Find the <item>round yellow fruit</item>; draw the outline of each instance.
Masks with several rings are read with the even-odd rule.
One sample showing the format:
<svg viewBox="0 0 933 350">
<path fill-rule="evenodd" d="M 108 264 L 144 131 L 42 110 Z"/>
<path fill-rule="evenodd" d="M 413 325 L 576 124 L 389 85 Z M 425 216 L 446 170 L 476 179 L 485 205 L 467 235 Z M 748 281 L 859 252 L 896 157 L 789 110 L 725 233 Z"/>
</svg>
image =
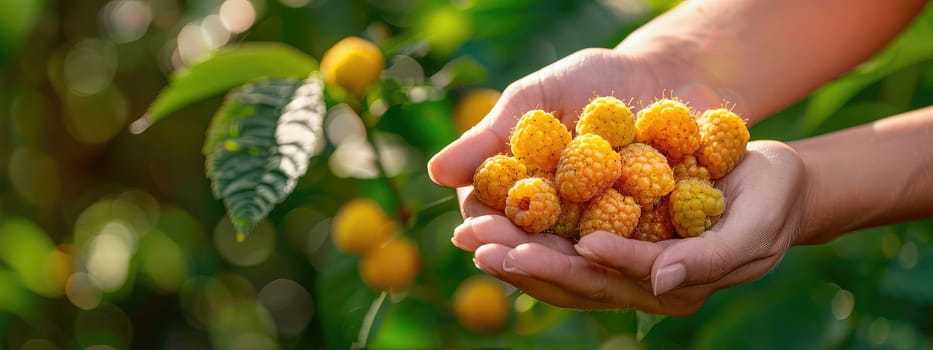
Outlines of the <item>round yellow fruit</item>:
<svg viewBox="0 0 933 350">
<path fill-rule="evenodd" d="M 456 126 L 460 133 L 462 133 L 474 126 L 486 116 L 491 111 L 501 94 L 500 92 L 492 89 L 478 89 L 470 92 L 461 98 L 455 107 L 453 114 L 453 119 Z"/>
<path fill-rule="evenodd" d="M 457 319 L 465 328 L 477 331 L 494 331 L 502 328 L 507 320 L 509 311 L 509 307 L 505 292 L 500 284 L 486 277 L 480 276 L 474 276 L 461 283 L 454 295 L 454 309 Z"/>
<path fill-rule="evenodd" d="M 420 268 L 420 256 L 417 246 L 410 240 L 402 238 L 392 240 L 377 248 L 367 252 L 363 256 L 360 263 L 360 274 L 365 284 L 374 290 L 383 291 L 399 291 L 408 287 L 416 277 Z"/>
<path fill-rule="evenodd" d="M 335 217 L 332 226 L 332 236 L 335 246 L 342 251 L 354 255 L 359 255 L 386 242 L 398 229 L 398 224 L 389 218 L 378 203 L 371 199 L 365 198 L 356 198 L 343 205 Z"/>
<path fill-rule="evenodd" d="M 347 37 L 338 42 L 325 52 L 321 61 L 320 68 L 326 83 L 339 85 L 357 96 L 363 96 L 373 82 L 379 78 L 385 65 L 383 56 L 379 48 L 369 41 L 356 37 Z"/>
</svg>

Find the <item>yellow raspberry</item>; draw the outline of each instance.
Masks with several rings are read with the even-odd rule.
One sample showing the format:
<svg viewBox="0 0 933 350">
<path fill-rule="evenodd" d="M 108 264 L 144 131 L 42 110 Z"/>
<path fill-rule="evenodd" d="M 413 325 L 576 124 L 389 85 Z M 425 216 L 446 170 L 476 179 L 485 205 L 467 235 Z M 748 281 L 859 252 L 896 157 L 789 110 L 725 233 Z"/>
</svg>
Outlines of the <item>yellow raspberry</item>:
<svg viewBox="0 0 933 350">
<path fill-rule="evenodd" d="M 722 193 L 709 182 L 701 180 L 688 179 L 679 181 L 669 198 L 669 208 L 673 224 L 678 234 L 683 237 L 691 237 L 700 236 L 717 222 L 725 210 L 725 201 Z"/>
<path fill-rule="evenodd" d="M 706 110 L 698 119 L 700 138 L 700 147 L 698 153 L 698 161 L 708 169 L 712 179 L 718 179 L 723 177 L 733 170 L 743 157 L 745 153 L 745 149 L 750 137 L 749 132 L 744 122 L 737 114 L 725 109 Z"/>
<path fill-rule="evenodd" d="M 474 126 L 486 116 L 491 111 L 501 94 L 500 92 L 492 89 L 477 89 L 468 93 L 459 100 L 454 109 L 453 114 L 453 120 L 459 132 L 462 133 Z"/>
<path fill-rule="evenodd" d="M 635 135 L 635 117 L 628 107 L 621 101 L 611 96 L 594 98 L 584 109 L 579 120 L 576 125 L 576 131 L 578 135 L 592 133 L 600 136 L 607 141 L 615 150 L 632 142 Z"/>
<path fill-rule="evenodd" d="M 511 150 L 514 156 L 526 165 L 530 171 L 535 170 L 552 171 L 557 165 L 563 150 L 571 140 L 571 135 L 567 128 L 551 114 L 540 110 L 532 110 L 522 116 L 513 130 L 510 140 Z"/>
<path fill-rule="evenodd" d="M 500 210 L 505 209 L 508 192 L 515 182 L 523 178 L 527 177 L 526 167 L 514 158 L 506 155 L 496 155 L 485 160 L 475 172 L 473 179 L 474 193 L 481 202 L 492 208 Z"/>
<path fill-rule="evenodd" d="M 338 42 L 324 53 L 319 67 L 326 83 L 339 85 L 357 96 L 363 96 L 371 84 L 379 78 L 384 67 L 384 58 L 379 48 L 369 41 L 356 37 L 346 37 Z"/>
<path fill-rule="evenodd" d="M 619 153 L 621 160 L 621 175 L 615 186 L 623 194 L 634 197 L 641 205 L 652 205 L 655 201 L 671 192 L 675 184 L 673 172 L 664 156 L 651 146 L 639 143 L 634 143 L 622 148 Z"/>
<path fill-rule="evenodd" d="M 612 185 L 619 178 L 621 171 L 620 155 L 613 150 L 610 144 L 599 136 L 594 134 L 585 134 L 577 137 L 570 142 L 562 153 L 556 174 L 556 182 L 561 196 L 569 201 L 578 202 L 585 202 Z"/>
<path fill-rule="evenodd" d="M 420 268 L 420 256 L 417 246 L 411 240 L 404 238 L 398 238 L 387 242 L 383 245 L 364 254 L 359 265 L 359 272 L 364 283 L 372 289 L 380 291 L 399 291 L 408 287 L 416 277 Z"/>
<path fill-rule="evenodd" d="M 675 230 L 671 221 L 667 198 L 663 198 L 655 206 L 641 206 L 641 215 L 632 237 L 643 241 L 656 242 L 674 238 Z"/>
<path fill-rule="evenodd" d="M 382 244 L 398 231 L 399 225 L 390 219 L 379 204 L 371 199 L 365 198 L 355 198 L 342 206 L 333 220 L 332 229 L 332 238 L 336 247 L 347 254 L 358 255 Z"/>
<path fill-rule="evenodd" d="M 461 325 L 468 329 L 476 331 L 496 331 L 506 324 L 509 313 L 509 303 L 504 288 L 497 282 L 487 277 L 481 276 L 473 276 L 461 283 L 455 292 L 453 302 L 454 312 Z"/>
<path fill-rule="evenodd" d="M 579 233 L 578 226 L 579 221 L 586 204 L 584 203 L 577 203 L 562 199 L 560 202 L 561 211 L 556 223 L 555 224 L 552 229 L 553 233 L 562 237 L 570 239 L 577 238 Z"/>
<path fill-rule="evenodd" d="M 547 229 L 555 224 L 561 211 L 559 198 L 556 189 L 551 181 L 540 178 L 526 178 L 519 181 L 509 190 L 505 210 L 506 216 L 511 219 L 513 223 L 530 233 L 538 233 Z"/>
<path fill-rule="evenodd" d="M 673 99 L 661 99 L 651 104 L 638 112 L 636 123 L 636 140 L 654 147 L 666 155 L 673 161 L 678 161 L 685 155 L 696 153 L 699 146 L 699 134 L 698 125 L 691 115 L 691 111 L 685 104 Z"/>
<path fill-rule="evenodd" d="M 580 220 L 580 226 L 579 228 L 581 237 L 598 230 L 607 231 L 627 238 L 631 237 L 640 216 L 641 210 L 639 206 L 632 197 L 624 196 L 617 191 L 610 188 L 600 195 L 594 198 L 585 209 Z"/>
<path fill-rule="evenodd" d="M 690 178 L 709 181 L 711 180 L 709 172 L 706 168 L 698 164 L 696 156 L 691 155 L 687 155 L 679 162 L 673 165 L 674 178 L 677 181 Z"/>
</svg>

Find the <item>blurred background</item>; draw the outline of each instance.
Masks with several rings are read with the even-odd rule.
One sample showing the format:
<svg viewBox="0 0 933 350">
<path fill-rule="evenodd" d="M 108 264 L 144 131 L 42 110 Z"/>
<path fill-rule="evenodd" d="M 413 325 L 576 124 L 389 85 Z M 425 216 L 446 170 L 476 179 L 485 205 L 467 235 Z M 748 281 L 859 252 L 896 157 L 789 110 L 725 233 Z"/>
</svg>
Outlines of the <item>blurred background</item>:
<svg viewBox="0 0 933 350">
<path fill-rule="evenodd" d="M 662 348 L 933 349 L 933 221 L 928 220 L 866 230 L 821 246 L 793 248 L 774 271 L 757 281 L 715 294 L 693 317 L 663 318 L 628 311 L 582 312 L 553 308 L 504 286 L 504 309 L 481 297 L 470 302 L 475 310 L 502 310 L 505 322 L 483 331 L 465 325 L 452 305 L 462 282 L 477 274 L 468 254 L 450 246 L 449 236 L 460 220 L 452 190 L 437 187 L 426 178 L 425 161 L 467 126 L 451 117 L 464 111 L 470 95 L 493 96 L 514 80 L 581 48 L 614 46 L 632 30 L 677 2 L 664 0 L 533 1 L 529 0 L 388 0 L 3 0 L 0 4 L 0 349 L 261 349 L 348 348 L 355 342 L 373 348 Z M 382 107 L 378 122 L 366 119 L 346 105 L 331 106 L 324 124 L 328 143 L 289 197 L 241 243 L 205 175 L 202 149 L 208 124 L 223 100 L 220 94 L 186 107 L 141 134 L 129 133 L 129 125 L 143 114 L 173 74 L 224 48 L 247 42 L 280 42 L 319 60 L 325 50 L 346 36 L 360 36 L 377 44 L 386 56 L 386 75 L 408 96 L 401 102 Z M 894 43 L 870 61 L 751 130 L 753 139 L 795 140 L 864 123 L 933 103 L 933 9 L 928 8 Z M 358 272 L 360 259 L 335 249 L 330 234 L 335 215 L 345 202 L 361 197 L 372 199 L 401 226 L 399 233 L 416 244 L 422 267 L 407 292 L 386 294 L 369 289 Z M 376 140 L 378 152 L 359 140 Z"/>
</svg>

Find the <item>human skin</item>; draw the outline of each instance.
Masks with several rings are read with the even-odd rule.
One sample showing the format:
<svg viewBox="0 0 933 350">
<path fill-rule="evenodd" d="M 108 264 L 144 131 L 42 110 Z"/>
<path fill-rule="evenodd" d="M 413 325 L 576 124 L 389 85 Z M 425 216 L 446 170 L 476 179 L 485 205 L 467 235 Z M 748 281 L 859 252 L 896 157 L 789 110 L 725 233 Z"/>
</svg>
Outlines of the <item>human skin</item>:
<svg viewBox="0 0 933 350">
<path fill-rule="evenodd" d="M 933 152 L 927 152 L 933 129 L 933 108 L 923 109 L 850 130 L 788 144 L 772 141 L 751 142 L 744 160 L 732 173 L 717 183 L 727 199 L 727 215 L 702 237 L 649 243 L 598 232 L 583 237 L 576 245 L 555 235 L 527 235 L 500 213 L 483 205 L 470 195 L 472 171 L 488 156 L 508 152 L 508 132 L 525 110 L 540 108 L 551 111 L 570 127 L 592 94 L 632 97 L 636 101 L 649 101 L 661 91 L 670 91 L 697 109 L 721 106 L 723 98 L 735 103 L 735 110 L 752 125 L 870 56 L 907 24 L 923 5 L 924 1 L 689 1 L 639 29 L 614 49 L 586 49 L 511 84 L 487 118 L 433 158 L 428 169 L 434 182 L 457 189 L 465 222 L 454 231 L 453 244 L 474 253 L 477 267 L 552 305 L 573 308 L 632 308 L 655 313 L 685 315 L 696 311 L 710 294 L 720 289 L 753 280 L 770 270 L 791 245 L 819 243 L 856 229 L 933 215 Z"/>
</svg>

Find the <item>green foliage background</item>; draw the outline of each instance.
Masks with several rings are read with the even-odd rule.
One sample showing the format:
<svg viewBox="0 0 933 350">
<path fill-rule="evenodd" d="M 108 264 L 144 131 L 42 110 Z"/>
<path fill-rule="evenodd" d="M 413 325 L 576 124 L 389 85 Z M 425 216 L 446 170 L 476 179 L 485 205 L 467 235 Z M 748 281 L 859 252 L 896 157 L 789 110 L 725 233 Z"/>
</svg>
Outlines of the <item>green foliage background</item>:
<svg viewBox="0 0 933 350">
<path fill-rule="evenodd" d="M 0 349 L 151 348 L 347 348 L 358 339 L 364 318 L 376 300 L 378 307 L 367 344 L 371 348 L 683 348 L 908 349 L 933 347 L 933 220 L 863 230 L 822 246 L 794 247 L 773 272 L 756 281 L 717 293 L 693 317 L 664 318 L 626 311 L 581 312 L 554 308 L 516 293 L 508 326 L 500 332 L 476 333 L 462 329 L 453 318 L 449 300 L 461 281 L 477 273 L 468 254 L 449 245 L 450 232 L 460 221 L 452 191 L 431 184 L 424 169 L 425 160 L 457 136 L 449 116 L 456 101 L 473 87 L 504 88 L 510 82 L 582 47 L 613 46 L 639 25 L 674 5 L 672 1 L 416 1 L 254 0 L 255 20 L 246 32 L 228 36 L 223 45 L 250 49 L 218 53 L 208 69 L 196 70 L 175 51 L 185 31 L 214 22 L 224 1 L 6 0 L 0 3 Z M 201 150 L 210 121 L 227 91 L 264 75 L 304 78 L 329 46 L 349 34 L 376 40 L 386 55 L 391 77 L 373 92 L 386 103 L 384 113 L 364 113 L 350 124 L 364 127 L 367 141 L 396 154 L 389 176 L 349 176 L 333 169 L 341 145 L 329 138 L 294 189 L 240 245 L 222 203 L 212 195 Z M 753 139 L 793 140 L 831 132 L 933 104 L 933 8 L 928 7 L 907 30 L 876 57 L 752 129 Z M 341 204 L 360 195 L 372 198 L 405 223 L 403 234 L 417 240 L 425 266 L 410 292 L 384 298 L 364 287 L 357 273 L 358 259 L 336 251 L 329 239 L 329 222 Z M 149 8 L 149 18 L 119 17 L 129 2 Z M 136 136 L 145 125 L 131 123 L 143 114 L 160 121 Z M 170 84 L 177 96 L 156 96 Z M 331 94 L 327 100 L 332 108 L 343 97 Z M 336 119 L 332 109 L 324 126 Z"/>
</svg>

